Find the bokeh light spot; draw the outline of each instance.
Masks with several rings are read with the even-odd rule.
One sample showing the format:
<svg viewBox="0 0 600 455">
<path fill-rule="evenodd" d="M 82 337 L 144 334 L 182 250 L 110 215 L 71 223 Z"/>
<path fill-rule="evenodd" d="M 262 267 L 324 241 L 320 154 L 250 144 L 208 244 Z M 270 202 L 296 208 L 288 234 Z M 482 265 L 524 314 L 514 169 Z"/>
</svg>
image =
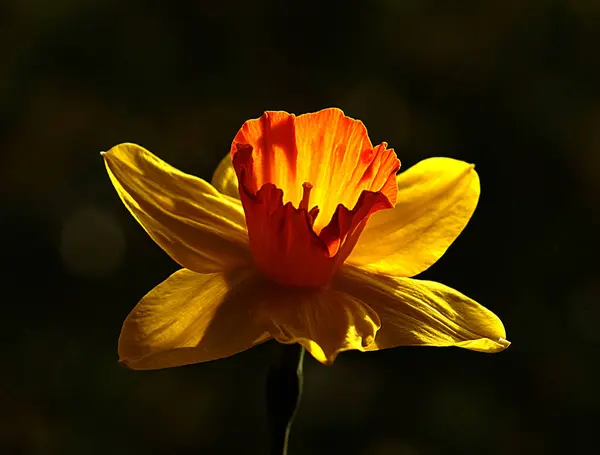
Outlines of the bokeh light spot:
<svg viewBox="0 0 600 455">
<path fill-rule="evenodd" d="M 109 212 L 98 208 L 86 206 L 78 209 L 65 219 L 60 236 L 60 251 L 64 264 L 72 274 L 90 277 L 104 277 L 113 273 L 118 269 L 122 262 L 125 249 L 125 236 L 115 217 Z"/>
</svg>

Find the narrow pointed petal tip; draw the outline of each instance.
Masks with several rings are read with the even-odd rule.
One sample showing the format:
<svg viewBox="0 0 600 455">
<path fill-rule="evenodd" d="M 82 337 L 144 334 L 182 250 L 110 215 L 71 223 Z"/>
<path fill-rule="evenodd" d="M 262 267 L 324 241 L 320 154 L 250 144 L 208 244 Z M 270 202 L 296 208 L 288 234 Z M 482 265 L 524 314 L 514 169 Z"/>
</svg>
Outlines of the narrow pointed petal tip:
<svg viewBox="0 0 600 455">
<path fill-rule="evenodd" d="M 511 343 L 507 340 L 503 338 L 499 338 L 495 340 L 488 338 L 480 338 L 482 339 L 470 340 L 456 343 L 448 346 L 454 346 L 474 351 L 493 354 L 498 353 L 503 351 L 509 347 Z"/>
</svg>

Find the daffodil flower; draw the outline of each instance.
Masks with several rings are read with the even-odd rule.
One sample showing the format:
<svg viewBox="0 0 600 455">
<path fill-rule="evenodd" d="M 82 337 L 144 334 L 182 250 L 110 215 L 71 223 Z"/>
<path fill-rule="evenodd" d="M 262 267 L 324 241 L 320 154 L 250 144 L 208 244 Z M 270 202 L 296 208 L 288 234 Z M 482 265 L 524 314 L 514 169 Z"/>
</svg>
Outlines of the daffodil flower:
<svg viewBox="0 0 600 455">
<path fill-rule="evenodd" d="M 124 322 L 118 345 L 120 361 L 133 369 L 156 369 L 226 358 L 272 338 L 283 344 L 300 343 L 322 364 L 331 364 L 340 352 L 348 350 L 371 351 L 400 346 L 457 346 L 477 351 L 496 352 L 508 347 L 504 327 L 496 315 L 456 290 L 436 282 L 412 279 L 439 259 L 467 224 L 477 205 L 480 191 L 479 179 L 473 165 L 447 158 L 428 158 L 396 176 L 401 163 L 385 142 L 373 148 L 363 123 L 345 116 L 341 110 L 333 108 L 298 116 L 282 112 L 266 112 L 260 118 L 247 121 L 234 138 L 230 153 L 222 160 L 210 183 L 175 169 L 138 145 L 128 143 L 115 146 L 103 155 L 110 178 L 126 207 L 157 244 L 182 267 L 143 297 Z"/>
</svg>

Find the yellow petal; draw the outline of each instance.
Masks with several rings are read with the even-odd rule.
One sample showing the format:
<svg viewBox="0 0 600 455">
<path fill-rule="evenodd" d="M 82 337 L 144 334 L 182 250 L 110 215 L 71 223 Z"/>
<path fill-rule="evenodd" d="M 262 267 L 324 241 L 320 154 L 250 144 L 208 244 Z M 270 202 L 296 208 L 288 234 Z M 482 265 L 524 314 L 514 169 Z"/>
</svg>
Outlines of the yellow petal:
<svg viewBox="0 0 600 455">
<path fill-rule="evenodd" d="M 320 362 L 327 365 L 331 364 L 340 352 L 353 349 L 363 351 L 373 341 L 380 324 L 377 314 L 368 306 L 349 295 L 329 289 L 312 289 L 287 287 L 277 287 L 271 284 L 268 297 L 262 307 L 262 315 L 272 337 L 283 344 L 300 343 Z"/>
<path fill-rule="evenodd" d="M 480 190 L 479 179 L 473 165 L 449 158 L 432 158 L 422 161 L 397 176 L 398 194 L 395 209 L 381 211 L 372 216 L 353 251 L 347 260 L 348 263 L 370 271 L 395 276 L 411 277 L 424 271 L 437 261 L 462 231 L 473 214 L 479 198 Z"/>
<path fill-rule="evenodd" d="M 247 269 L 241 269 L 228 273 L 200 274 L 181 268 L 143 298 L 125 320 L 120 336 L 118 349 L 121 362 L 133 369 L 158 369 L 208 361 L 230 356 L 247 349 L 269 338 L 267 333 L 256 321 L 255 309 L 248 301 L 244 286 L 253 279 L 254 271 Z"/>
<path fill-rule="evenodd" d="M 120 144 L 103 154 L 110 178 L 124 204 L 157 244 L 161 246 L 174 260 L 184 267 L 200 273 L 209 273 L 234 268 L 251 261 L 242 205 L 223 196 L 213 187 L 203 180 L 177 170 L 138 145 L 132 144 Z"/>
<path fill-rule="evenodd" d="M 221 161 L 214 174 L 211 182 L 214 187 L 221 193 L 236 199 L 240 200 L 237 176 L 233 167 L 231 155 L 228 153 Z"/>
<path fill-rule="evenodd" d="M 347 266 L 342 268 L 333 284 L 334 288 L 344 291 L 368 305 L 380 316 L 381 326 L 368 350 L 375 350 L 400 346 L 456 346 L 483 352 L 498 352 L 508 347 L 504 326 L 497 316 L 473 300 L 453 289 L 436 282 L 376 275 Z"/>
</svg>

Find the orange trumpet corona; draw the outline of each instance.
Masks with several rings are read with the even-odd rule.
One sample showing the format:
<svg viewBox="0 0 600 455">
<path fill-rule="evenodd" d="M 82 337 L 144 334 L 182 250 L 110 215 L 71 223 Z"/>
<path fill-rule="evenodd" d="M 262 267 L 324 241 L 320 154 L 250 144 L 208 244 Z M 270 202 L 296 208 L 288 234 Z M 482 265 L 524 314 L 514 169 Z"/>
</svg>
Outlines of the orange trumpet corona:
<svg viewBox="0 0 600 455">
<path fill-rule="evenodd" d="M 353 249 L 370 216 L 378 211 L 395 207 L 397 193 L 396 174 L 401 165 L 393 149 L 387 149 L 387 142 L 373 147 L 362 122 L 346 117 L 339 109 L 328 109 L 320 112 L 297 116 L 283 112 L 267 112 L 258 119 L 247 121 L 235 137 L 231 149 L 232 163 L 238 178 L 240 198 L 245 212 L 250 247 L 257 267 L 270 279 L 284 285 L 311 287 L 326 286 Z"/>
</svg>

